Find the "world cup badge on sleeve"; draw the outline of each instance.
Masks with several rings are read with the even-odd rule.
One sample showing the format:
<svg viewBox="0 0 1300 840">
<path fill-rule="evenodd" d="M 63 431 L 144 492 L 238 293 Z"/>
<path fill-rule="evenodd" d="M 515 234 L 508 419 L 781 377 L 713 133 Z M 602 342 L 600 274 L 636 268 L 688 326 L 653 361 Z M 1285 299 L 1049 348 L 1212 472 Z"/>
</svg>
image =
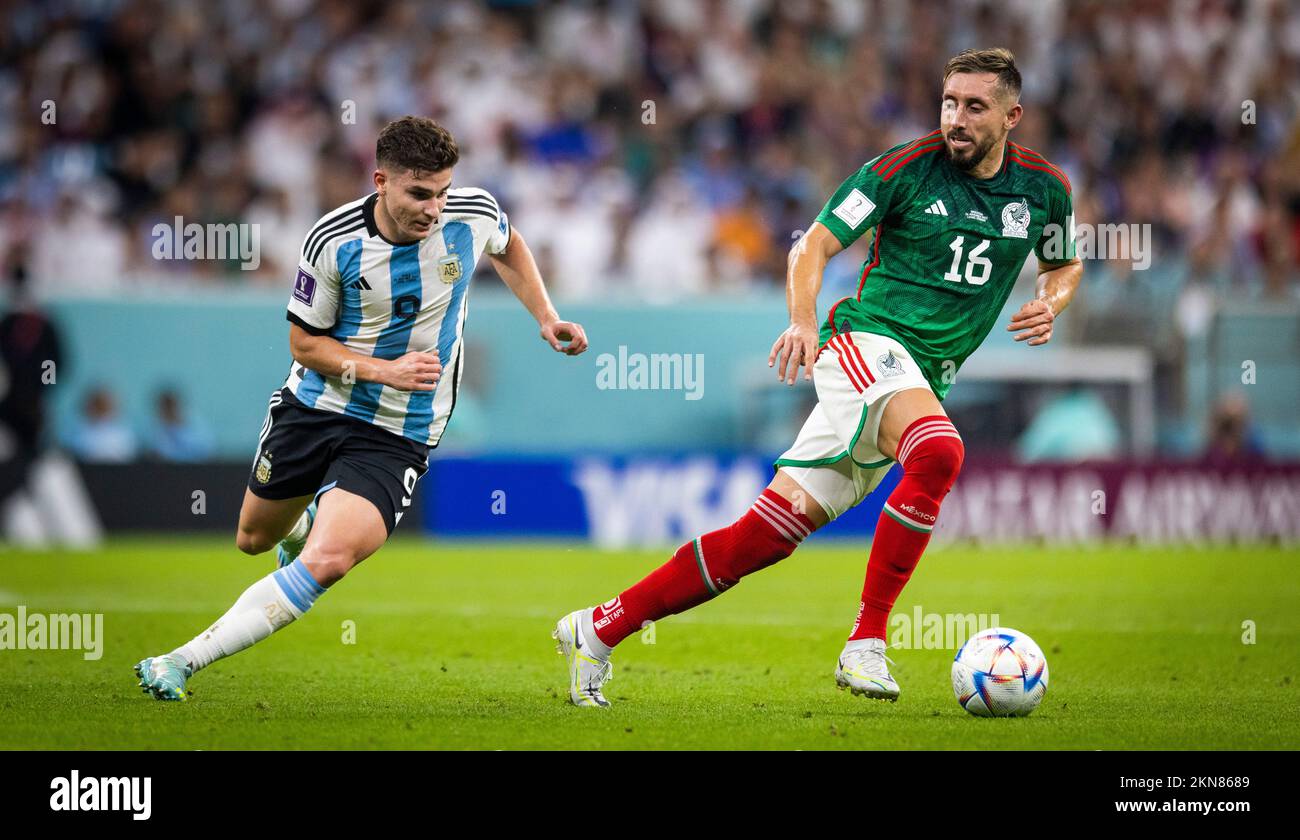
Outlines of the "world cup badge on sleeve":
<svg viewBox="0 0 1300 840">
<path fill-rule="evenodd" d="M 442 282 L 449 285 L 453 284 L 461 278 L 462 274 L 462 265 L 459 255 L 450 255 L 439 259 L 438 266 L 439 276 Z"/>
<path fill-rule="evenodd" d="M 299 267 L 295 280 L 293 291 L 293 297 L 306 305 L 311 306 L 313 302 L 316 283 L 315 278 Z"/>
</svg>

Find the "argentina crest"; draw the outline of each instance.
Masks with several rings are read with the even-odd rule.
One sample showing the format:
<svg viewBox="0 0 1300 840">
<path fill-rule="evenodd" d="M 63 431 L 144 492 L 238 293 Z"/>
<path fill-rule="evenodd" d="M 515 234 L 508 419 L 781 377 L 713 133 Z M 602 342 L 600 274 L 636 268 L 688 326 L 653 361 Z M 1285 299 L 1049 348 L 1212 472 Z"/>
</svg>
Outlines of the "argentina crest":
<svg viewBox="0 0 1300 840">
<path fill-rule="evenodd" d="M 439 277 L 443 283 L 449 285 L 453 284 L 461 278 L 462 274 L 462 266 L 461 259 L 459 255 L 452 254 L 447 256 L 440 258 L 438 262 L 438 271 Z"/>
<path fill-rule="evenodd" d="M 271 460 L 271 452 L 265 451 L 258 460 L 255 471 L 255 478 L 260 484 L 265 484 L 269 481 L 272 467 Z"/>
</svg>

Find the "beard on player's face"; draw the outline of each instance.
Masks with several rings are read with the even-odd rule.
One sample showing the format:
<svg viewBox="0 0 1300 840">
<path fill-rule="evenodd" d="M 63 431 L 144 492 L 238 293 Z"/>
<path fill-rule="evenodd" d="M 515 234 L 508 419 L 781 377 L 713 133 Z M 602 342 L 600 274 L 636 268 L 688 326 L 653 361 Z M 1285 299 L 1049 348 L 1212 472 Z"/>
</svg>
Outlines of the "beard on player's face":
<svg viewBox="0 0 1300 840">
<path fill-rule="evenodd" d="M 963 171 L 970 171 L 979 165 L 987 156 L 992 149 L 1003 137 L 993 130 L 981 138 L 966 129 L 950 128 L 945 133 L 945 152 L 950 162 L 957 168 Z M 971 141 L 970 145 L 954 148 L 952 140 L 962 140 Z"/>
</svg>

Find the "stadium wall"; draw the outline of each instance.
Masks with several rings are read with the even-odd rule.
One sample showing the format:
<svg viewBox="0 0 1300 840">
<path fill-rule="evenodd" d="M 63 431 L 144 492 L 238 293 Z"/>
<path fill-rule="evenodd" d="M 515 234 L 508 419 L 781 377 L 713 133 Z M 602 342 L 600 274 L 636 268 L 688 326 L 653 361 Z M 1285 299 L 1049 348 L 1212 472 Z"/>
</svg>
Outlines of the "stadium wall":
<svg viewBox="0 0 1300 840">
<path fill-rule="evenodd" d="M 399 533 L 445 539 L 556 539 L 586 541 L 603 548 L 670 547 L 736 520 L 771 478 L 771 457 L 748 453 L 716 455 L 684 453 L 653 456 L 453 456 L 432 459 Z M 1258 464 L 1229 466 L 1152 461 L 1021 465 L 998 458 L 969 458 L 943 509 L 933 542 L 1084 544 L 1115 541 L 1144 545 L 1212 546 L 1239 543 L 1300 544 L 1300 464 Z M 250 465 L 242 462 L 210 465 L 80 465 L 80 472 L 92 506 L 106 531 L 233 532 Z M 883 503 L 900 477 L 897 466 L 864 502 L 815 535 L 814 539 L 865 539 L 872 533 Z"/>
<path fill-rule="evenodd" d="M 1002 543 L 1082 544 L 1110 540 L 1147 544 L 1214 545 L 1263 542 L 1294 544 L 1300 541 L 1300 465 L 1256 464 L 1230 467 L 1158 461 L 1020 465 L 993 458 L 969 458 L 944 506 L 933 540 Z M 588 539 L 603 547 L 673 546 L 737 519 L 771 477 L 770 458 L 753 455 L 630 458 L 438 459 L 425 480 L 425 525 L 437 536 L 503 538 L 529 535 Z M 817 539 L 866 537 L 872 533 L 882 506 L 900 476 L 897 466 L 865 501 L 817 534 Z"/>
<path fill-rule="evenodd" d="M 593 349 L 577 359 L 554 354 L 539 340 L 535 323 L 509 294 L 490 289 L 474 294 L 468 311 L 465 369 L 454 418 L 440 448 L 444 452 L 545 455 L 560 452 L 604 451 L 628 454 L 653 451 L 783 448 L 792 439 L 816 396 L 806 384 L 792 389 L 779 387 L 765 362 L 770 343 L 788 321 L 779 291 L 740 299 L 709 299 L 673 307 L 617 302 L 563 305 L 564 316 L 585 324 Z M 52 396 L 55 429 L 71 429 L 88 388 L 100 383 L 112 391 L 126 420 L 143 435 L 149 427 L 154 393 L 165 384 L 178 388 L 189 412 L 213 433 L 218 458 L 249 459 L 272 392 L 281 385 L 290 365 L 284 294 L 211 291 L 160 296 L 52 300 L 47 306 L 61 330 L 66 358 Z M 669 383 L 648 380 L 639 388 L 637 367 L 670 372 Z M 1014 345 L 996 330 L 986 344 Z"/>
<path fill-rule="evenodd" d="M 816 397 L 810 387 L 781 388 L 765 364 L 770 342 L 786 324 L 785 302 L 779 293 L 699 300 L 671 307 L 620 301 L 562 305 L 565 316 L 585 323 L 593 348 L 580 358 L 552 354 L 538 339 L 535 325 L 508 293 L 490 287 L 474 293 L 467 324 L 466 363 L 456 413 L 439 453 L 542 455 L 594 451 L 630 454 L 658 451 L 779 451 L 791 441 Z M 290 364 L 282 293 L 213 290 L 162 295 L 154 292 L 107 298 L 56 298 L 47 305 L 62 332 L 66 355 L 51 397 L 56 431 L 70 429 L 88 389 L 98 383 L 110 388 L 130 426 L 146 436 L 155 392 L 165 384 L 179 389 L 189 413 L 212 432 L 218 459 L 248 459 L 271 392 L 281 384 Z M 1300 459 L 1300 428 L 1293 420 L 1300 401 L 1300 334 L 1294 314 L 1250 307 L 1224 311 L 1209 340 L 1189 343 L 1181 387 L 1185 402 L 1180 415 L 1152 415 L 1135 396 L 1152 393 L 1149 361 L 1135 367 L 1149 372 L 1125 379 L 1110 357 L 1142 357 L 1146 350 L 1055 344 L 1030 353 L 997 328 L 958 376 L 966 387 L 954 389 L 944 405 L 956 419 L 983 425 L 982 406 L 1027 383 L 1052 388 L 1082 369 L 1091 375 L 1072 381 L 1132 388 L 1130 399 L 1115 403 L 1135 455 L 1150 454 L 1155 436 L 1162 452 L 1188 456 L 1199 450 L 1211 404 L 1220 394 L 1243 390 L 1243 364 L 1251 367 L 1250 405 L 1262 440 L 1272 455 Z M 658 361 L 691 369 L 676 388 L 633 388 L 637 363 Z M 1021 399 L 1016 410 L 1027 413 L 1034 403 Z M 973 443 L 984 429 L 966 429 Z"/>
</svg>

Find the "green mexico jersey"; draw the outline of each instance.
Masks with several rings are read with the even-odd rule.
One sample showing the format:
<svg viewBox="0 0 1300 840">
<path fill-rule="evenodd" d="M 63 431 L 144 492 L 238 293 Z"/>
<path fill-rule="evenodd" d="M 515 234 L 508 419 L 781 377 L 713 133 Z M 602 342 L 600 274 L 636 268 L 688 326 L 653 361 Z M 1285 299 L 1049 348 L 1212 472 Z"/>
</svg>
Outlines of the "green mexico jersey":
<svg viewBox="0 0 1300 840">
<path fill-rule="evenodd" d="M 1075 258 L 1070 183 L 1061 171 L 1036 153 L 1008 141 L 1001 170 L 989 179 L 978 179 L 952 166 L 939 131 L 901 145 L 868 162 L 839 187 L 817 218 L 846 248 L 873 227 L 874 237 L 856 295 L 833 305 L 820 334 L 823 345 L 837 332 L 864 331 L 891 336 L 908 349 L 939 399 L 945 398 L 958 368 L 989 334 L 1031 250 L 1046 263 L 1066 262 Z"/>
</svg>

